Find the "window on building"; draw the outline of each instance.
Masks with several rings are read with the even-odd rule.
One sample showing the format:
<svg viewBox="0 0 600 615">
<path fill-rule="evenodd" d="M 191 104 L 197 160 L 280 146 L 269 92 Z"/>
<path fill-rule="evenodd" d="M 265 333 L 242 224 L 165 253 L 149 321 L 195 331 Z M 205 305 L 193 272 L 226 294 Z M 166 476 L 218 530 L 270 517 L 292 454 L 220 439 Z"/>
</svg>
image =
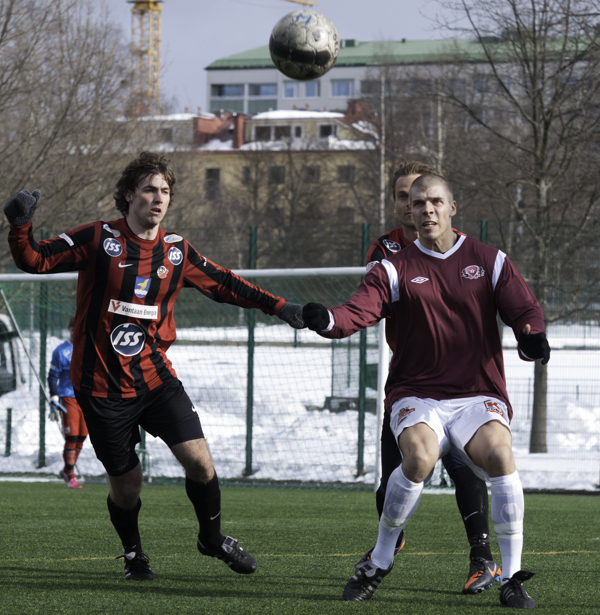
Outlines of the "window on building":
<svg viewBox="0 0 600 615">
<path fill-rule="evenodd" d="M 350 97 L 354 95 L 354 80 L 331 80 L 332 92 L 332 97 Z"/>
<path fill-rule="evenodd" d="M 337 132 L 336 128 L 338 128 L 333 124 L 321 124 L 318 128 L 318 134 L 319 138 L 327 138 L 330 136 L 336 136 Z"/>
<path fill-rule="evenodd" d="M 338 183 L 347 183 L 352 184 L 354 181 L 355 171 L 355 167 L 352 165 L 342 165 L 337 167 L 337 179 Z"/>
<path fill-rule="evenodd" d="M 255 126 L 255 141 L 271 141 L 271 126 Z"/>
<path fill-rule="evenodd" d="M 291 126 L 275 126 L 275 140 L 277 141 L 285 139 L 291 139 Z"/>
<path fill-rule="evenodd" d="M 211 97 L 215 98 L 232 97 L 244 97 L 244 84 L 216 84 L 211 86 Z"/>
<path fill-rule="evenodd" d="M 277 96 L 277 84 L 273 83 L 271 84 L 249 84 L 249 95 L 251 96 L 270 97 Z"/>
<path fill-rule="evenodd" d="M 242 184 L 245 185 L 249 185 L 251 182 L 251 167 L 249 166 L 244 166 L 242 169 Z"/>
<path fill-rule="evenodd" d="M 318 183 L 320 180 L 320 167 L 315 165 L 305 165 L 302 170 L 303 176 L 304 181 L 308 183 Z"/>
<path fill-rule="evenodd" d="M 269 171 L 268 178 L 269 184 L 283 184 L 285 181 L 285 166 L 270 166 Z"/>
<path fill-rule="evenodd" d="M 285 81 L 284 84 L 284 98 L 299 98 L 299 82 Z"/>
<path fill-rule="evenodd" d="M 305 87 L 305 97 L 320 97 L 320 81 L 312 81 L 310 82 L 306 82 Z"/>
<path fill-rule="evenodd" d="M 162 142 L 172 142 L 173 140 L 173 129 L 174 128 L 171 127 L 167 128 L 162 128 L 160 131 L 160 137 Z"/>
<path fill-rule="evenodd" d="M 298 125 L 294 127 L 294 137 L 297 138 L 302 138 L 303 134 L 302 126 Z"/>
<path fill-rule="evenodd" d="M 354 210 L 350 207 L 342 206 L 337 208 L 336 215 L 336 221 L 337 225 L 349 225 L 354 224 Z"/>
<path fill-rule="evenodd" d="M 217 199 L 219 195 L 220 187 L 220 168 L 208 168 L 205 172 L 205 196 L 208 201 L 213 201 Z"/>
</svg>

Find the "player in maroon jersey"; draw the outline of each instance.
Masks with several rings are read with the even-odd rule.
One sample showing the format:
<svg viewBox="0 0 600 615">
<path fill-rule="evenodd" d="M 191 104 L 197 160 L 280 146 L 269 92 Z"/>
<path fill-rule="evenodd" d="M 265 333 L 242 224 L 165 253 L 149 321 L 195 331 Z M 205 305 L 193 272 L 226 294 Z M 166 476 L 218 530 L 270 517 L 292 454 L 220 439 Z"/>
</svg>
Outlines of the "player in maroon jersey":
<svg viewBox="0 0 600 615">
<path fill-rule="evenodd" d="M 490 547 L 488 515 L 488 496 L 486 482 L 475 475 L 456 451 L 451 450 L 441 458 L 443 464 L 454 484 L 457 503 L 465 528 L 470 547 L 470 560 L 468 577 L 463 589 L 463 593 L 479 593 L 492 587 L 493 579 L 500 580 L 501 570 L 494 561 Z M 415 179 L 426 173 L 435 173 L 431 167 L 421 162 L 413 161 L 400 164 L 393 175 L 392 182 L 392 192 L 394 196 L 394 211 L 400 222 L 400 226 L 378 238 L 367 252 L 367 271 L 383 260 L 389 258 L 402 249 L 406 248 L 419 237 L 411 214 L 409 195 L 410 188 Z M 390 426 L 390 413 L 384 413 L 381 441 L 381 481 L 376 493 L 376 505 L 381 518 L 389 476 L 400 464 L 402 459 L 396 440 Z M 395 345 L 394 320 L 386 318 L 386 338 L 393 352 Z M 404 546 L 404 532 L 398 538 L 396 553 Z M 360 559 L 358 565 L 371 555 L 372 548 Z"/>
<path fill-rule="evenodd" d="M 165 353 L 176 337 L 173 306 L 182 287 L 193 287 L 212 300 L 255 309 L 277 316 L 295 328 L 302 328 L 301 306 L 289 303 L 259 288 L 201 256 L 182 236 L 165 231 L 159 226 L 173 200 L 175 176 L 166 159 L 156 153 L 144 152 L 123 170 L 114 197 L 122 218 L 83 225 L 52 240 L 35 242 L 31 223 L 41 193 L 22 191 L 8 202 L 3 210 L 11 225 L 9 243 L 16 266 L 29 273 L 79 272 L 71 379 L 96 453 L 107 472 L 111 488 L 107 500 L 110 518 L 123 544 L 125 574 L 127 580 L 150 580 L 154 578 L 140 540 L 138 521 L 143 472 L 134 447 L 140 441 L 139 426 L 166 443 L 185 470 L 187 494 L 193 505 L 200 525 L 197 547 L 202 554 L 221 559 L 236 573 L 251 574 L 258 568 L 254 559 L 232 538 L 220 534 L 221 513 L 219 483 L 197 413 Z"/>
<path fill-rule="evenodd" d="M 550 350 L 544 331 L 544 320 L 539 304 L 509 258 L 499 250 L 453 232 L 451 221 L 457 210 L 449 183 L 438 175 L 426 174 L 415 180 L 410 190 L 411 210 L 419 237 L 413 244 L 369 271 L 355 294 L 344 305 L 329 309 L 313 302 L 304 306 L 303 317 L 307 326 L 324 337 L 341 339 L 388 316 L 395 321 L 395 348 L 386 385 L 386 411 L 391 413 L 391 425 L 404 461 L 390 476 L 380 523 L 378 539 L 370 559 L 362 563 L 344 589 L 343 599 L 356 601 L 369 600 L 382 579 L 392 570 L 397 539 L 418 505 L 424 482 L 438 459 L 453 446 L 474 472 L 491 484 L 493 522 L 501 552 L 503 570 L 500 603 L 513 608 L 535 608 L 535 602 L 523 588 L 523 582 L 533 575 L 520 569 L 523 540 L 524 500 L 522 486 L 513 459 L 510 426 L 512 411 L 506 390 L 501 342 L 496 321 L 496 311 L 515 334 L 521 359 L 549 361 Z"/>
</svg>

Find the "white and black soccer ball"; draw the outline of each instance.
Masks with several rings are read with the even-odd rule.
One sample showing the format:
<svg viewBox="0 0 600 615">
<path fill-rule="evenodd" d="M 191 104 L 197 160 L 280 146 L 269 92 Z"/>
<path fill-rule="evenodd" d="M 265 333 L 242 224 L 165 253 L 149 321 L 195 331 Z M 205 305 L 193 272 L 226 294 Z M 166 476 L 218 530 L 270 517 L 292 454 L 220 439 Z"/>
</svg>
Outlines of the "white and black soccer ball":
<svg viewBox="0 0 600 615">
<path fill-rule="evenodd" d="M 305 81 L 315 79 L 323 75 L 331 69 L 337 59 L 340 48 L 340 41 L 336 28 L 329 19 L 316 12 L 308 10 L 300 10 L 291 13 L 282 18 L 274 27 L 269 42 L 270 55 L 276 67 L 285 75 L 293 79 Z"/>
</svg>

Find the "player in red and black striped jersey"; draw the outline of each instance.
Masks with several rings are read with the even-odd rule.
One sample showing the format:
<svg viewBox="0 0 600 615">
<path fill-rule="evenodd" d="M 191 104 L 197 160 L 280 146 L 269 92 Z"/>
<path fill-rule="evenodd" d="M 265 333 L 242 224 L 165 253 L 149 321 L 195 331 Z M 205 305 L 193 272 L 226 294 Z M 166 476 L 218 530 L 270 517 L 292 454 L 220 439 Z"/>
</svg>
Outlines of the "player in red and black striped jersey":
<svg viewBox="0 0 600 615">
<path fill-rule="evenodd" d="M 302 328 L 301 307 L 265 291 L 205 258 L 179 234 L 164 231 L 160 226 L 174 195 L 175 176 L 165 157 L 145 151 L 125 168 L 117 185 L 114 201 L 123 218 L 86 224 L 50 240 L 35 242 L 32 231 L 32 220 L 41 193 L 22 191 L 6 204 L 5 213 L 11 225 L 9 243 L 15 263 L 22 270 L 33 274 L 79 271 L 71 377 L 77 399 L 83 411 L 92 444 L 110 479 L 108 504 L 111 520 L 123 544 L 126 580 L 149 580 L 153 578 L 139 535 L 138 516 L 141 505 L 142 470 L 134 448 L 140 440 L 139 427 L 164 440 L 186 471 L 186 491 L 194 506 L 200 526 L 198 549 L 204 554 L 221 559 L 237 573 L 254 573 L 258 564 L 231 538 L 220 534 L 220 491 L 217 477 L 196 410 L 179 381 L 166 353 L 176 336 L 173 308 L 181 288 L 190 286 L 214 301 L 263 310 L 268 315 L 276 315 L 295 328 Z"/>
<path fill-rule="evenodd" d="M 488 512 L 488 496 L 485 481 L 477 477 L 456 451 L 452 450 L 442 458 L 442 462 L 454 484 L 457 503 L 465 528 L 470 546 L 470 568 L 467 580 L 463 588 L 463 593 L 478 593 L 491 587 L 493 579 L 499 577 L 500 569 L 494 562 L 490 547 Z M 378 263 L 411 245 L 419 237 L 411 213 L 409 195 L 410 188 L 415 179 L 426 173 L 434 173 L 434 169 L 423 163 L 414 161 L 401 163 L 394 173 L 392 181 L 392 191 L 394 199 L 394 211 L 401 225 L 376 240 L 367 253 L 367 271 L 371 269 Z M 376 503 L 379 516 L 382 514 L 386 491 L 390 475 L 400 464 L 402 459 L 396 440 L 390 426 L 390 415 L 387 411 L 384 415 L 381 439 L 381 481 L 376 493 Z M 390 318 L 386 318 L 386 339 L 393 352 L 395 346 L 395 322 Z M 405 543 L 403 534 L 397 546 L 398 549 Z"/>
</svg>

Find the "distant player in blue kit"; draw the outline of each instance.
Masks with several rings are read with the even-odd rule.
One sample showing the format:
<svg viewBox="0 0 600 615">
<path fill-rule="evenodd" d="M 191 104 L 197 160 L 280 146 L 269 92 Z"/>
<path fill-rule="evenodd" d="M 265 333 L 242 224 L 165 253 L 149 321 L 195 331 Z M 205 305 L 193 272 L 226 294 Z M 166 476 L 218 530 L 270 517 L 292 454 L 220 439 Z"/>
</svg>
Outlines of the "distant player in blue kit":
<svg viewBox="0 0 600 615">
<path fill-rule="evenodd" d="M 51 420 L 56 420 L 60 417 L 65 444 L 63 452 L 64 466 L 59 475 L 66 481 L 68 488 L 77 489 L 81 488 L 75 476 L 74 468 L 88 434 L 87 428 L 81 408 L 77 402 L 69 374 L 73 350 L 73 338 L 74 316 L 68 322 L 69 338 L 53 350 L 52 359 L 48 375 L 48 381 L 51 398 Z"/>
</svg>

